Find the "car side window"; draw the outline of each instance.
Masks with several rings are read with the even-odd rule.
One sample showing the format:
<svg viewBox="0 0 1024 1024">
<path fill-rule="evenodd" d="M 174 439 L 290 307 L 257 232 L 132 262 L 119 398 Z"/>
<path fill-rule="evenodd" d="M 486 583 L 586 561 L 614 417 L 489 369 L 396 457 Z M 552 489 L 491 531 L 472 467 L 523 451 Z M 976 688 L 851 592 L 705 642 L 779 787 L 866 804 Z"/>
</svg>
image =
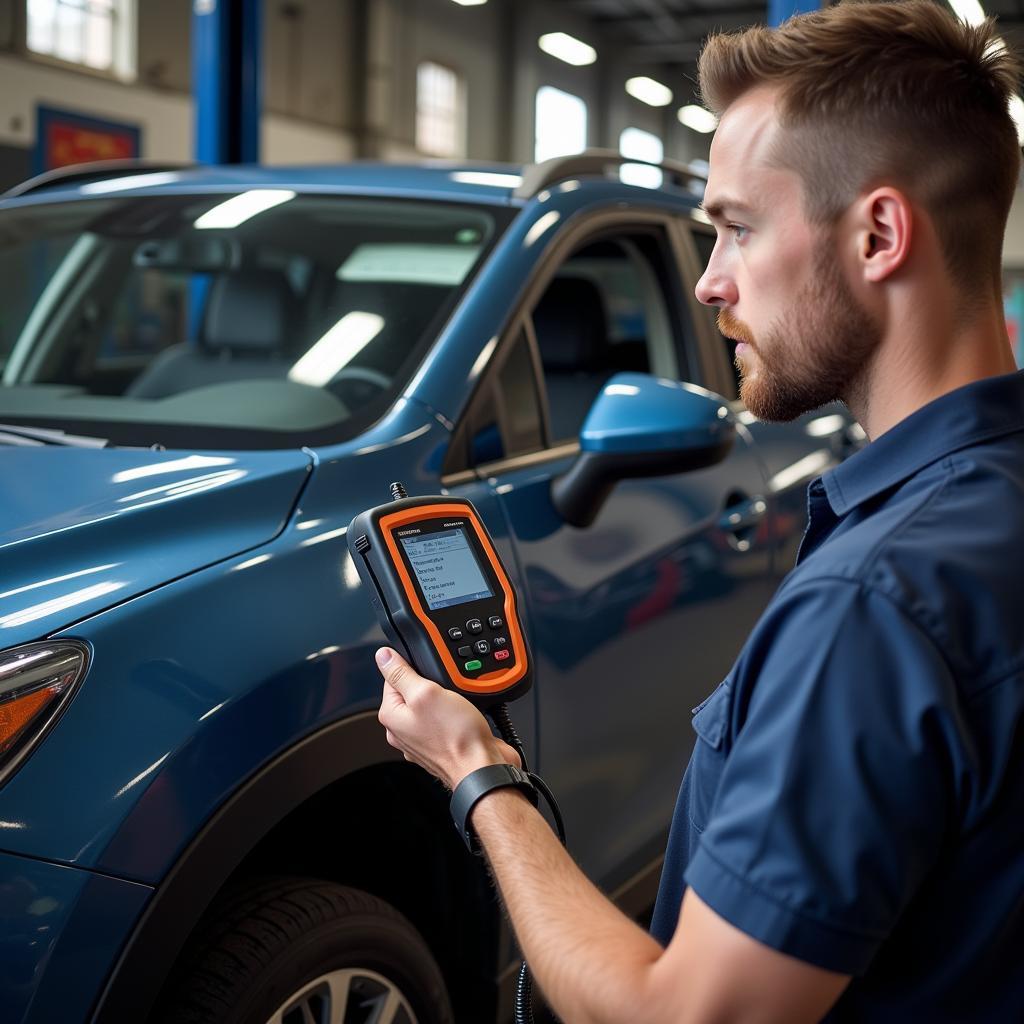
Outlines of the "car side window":
<svg viewBox="0 0 1024 1024">
<path fill-rule="evenodd" d="M 705 313 L 712 325 L 716 336 L 726 348 L 729 363 L 732 371 L 734 392 L 726 397 L 735 398 L 739 393 L 739 372 L 736 366 L 734 357 L 736 342 L 731 339 L 727 338 L 718 331 L 716 320 L 716 310 L 711 307 L 704 307 Z M 707 267 L 715 246 L 716 236 L 706 231 L 694 229 L 691 233 L 700 261 L 700 269 L 702 274 Z"/>
<path fill-rule="evenodd" d="M 495 356 L 500 362 L 494 372 L 489 373 L 474 396 L 469 409 L 452 441 L 444 468 L 446 474 L 462 471 L 471 467 L 541 450 L 545 446 L 541 404 L 537 389 L 537 378 L 527 333 L 528 327 L 523 325 L 509 345 Z"/>
<path fill-rule="evenodd" d="M 576 439 L 590 406 L 608 379 L 619 371 L 640 371 L 679 380 L 688 376 L 687 347 L 672 290 L 678 287 L 668 246 L 661 231 L 637 230 L 603 235 L 574 251 L 558 270 L 533 308 L 532 319 L 546 390 L 552 443 Z"/>
</svg>

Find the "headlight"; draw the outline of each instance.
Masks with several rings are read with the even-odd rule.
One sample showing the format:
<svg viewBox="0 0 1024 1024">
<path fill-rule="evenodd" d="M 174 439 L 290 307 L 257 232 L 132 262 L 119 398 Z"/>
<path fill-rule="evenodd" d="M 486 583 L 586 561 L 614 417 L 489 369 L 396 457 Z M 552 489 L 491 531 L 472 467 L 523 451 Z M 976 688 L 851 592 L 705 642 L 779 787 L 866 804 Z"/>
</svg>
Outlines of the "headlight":
<svg viewBox="0 0 1024 1024">
<path fill-rule="evenodd" d="M 34 643 L 0 652 L 0 785 L 38 743 L 64 710 L 84 675 L 89 663 L 89 648 L 78 641 L 60 641 Z"/>
</svg>

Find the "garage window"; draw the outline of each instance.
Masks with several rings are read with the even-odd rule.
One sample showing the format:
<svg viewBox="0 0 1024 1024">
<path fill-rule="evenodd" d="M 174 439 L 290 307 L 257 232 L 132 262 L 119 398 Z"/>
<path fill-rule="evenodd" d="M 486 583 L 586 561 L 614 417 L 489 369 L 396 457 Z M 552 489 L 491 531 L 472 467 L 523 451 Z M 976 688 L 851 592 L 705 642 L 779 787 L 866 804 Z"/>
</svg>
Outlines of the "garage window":
<svg viewBox="0 0 1024 1024">
<path fill-rule="evenodd" d="M 461 157 L 465 155 L 464 83 L 453 69 L 431 62 L 423 62 L 417 68 L 417 100 L 416 145 L 419 152 L 441 157 Z"/>
<path fill-rule="evenodd" d="M 135 27 L 136 21 L 136 0 L 27 0 L 27 45 L 30 52 L 113 74 L 122 79 L 134 78 L 136 55 Z"/>
<path fill-rule="evenodd" d="M 537 91 L 535 117 L 535 161 L 540 162 L 555 157 L 580 152 L 586 148 L 587 138 L 587 107 L 584 100 L 567 92 L 548 86 L 543 86 Z"/>
<path fill-rule="evenodd" d="M 619 150 L 624 156 L 654 164 L 661 163 L 665 152 L 662 141 L 656 134 L 634 127 L 628 127 L 620 133 Z M 622 181 L 630 184 L 652 188 L 660 188 L 664 177 L 659 169 L 641 164 L 626 164 L 621 168 L 620 175 Z"/>
</svg>

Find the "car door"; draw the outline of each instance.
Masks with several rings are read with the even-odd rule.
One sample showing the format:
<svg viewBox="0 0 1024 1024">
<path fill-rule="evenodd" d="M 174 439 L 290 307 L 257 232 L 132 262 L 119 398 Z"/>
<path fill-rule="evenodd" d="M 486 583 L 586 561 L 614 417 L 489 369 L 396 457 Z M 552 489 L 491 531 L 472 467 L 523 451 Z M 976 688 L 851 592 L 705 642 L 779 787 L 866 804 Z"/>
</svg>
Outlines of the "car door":
<svg viewBox="0 0 1024 1024">
<path fill-rule="evenodd" d="M 771 423 L 759 420 L 745 408 L 738 397 L 739 376 L 733 360 L 734 342 L 720 334 L 715 323 L 715 309 L 702 306 L 697 313 L 698 326 L 709 349 L 709 360 L 716 390 L 731 399 L 738 420 L 749 433 L 768 480 L 768 494 L 774 511 L 769 542 L 773 555 L 773 573 L 778 581 L 793 567 L 806 522 L 807 486 L 810 481 L 858 450 L 866 440 L 864 432 L 843 404 L 836 403 L 807 413 L 790 423 Z M 701 274 L 709 262 L 715 243 L 714 229 L 694 219 L 676 222 L 684 247 L 692 248 Z"/>
<path fill-rule="evenodd" d="M 502 339 L 504 386 L 483 384 L 455 433 L 450 485 L 483 479 L 499 498 L 507 520 L 535 659 L 539 766 L 565 813 L 571 851 L 589 875 L 614 892 L 636 879 L 637 900 L 650 895 L 681 775 L 693 743 L 689 712 L 723 677 L 772 590 L 770 550 L 761 541 L 770 519 L 762 469 L 742 431 L 726 460 L 710 468 L 674 476 L 623 481 L 615 487 L 591 526 L 581 529 L 563 523 L 550 501 L 551 482 L 567 471 L 578 454 L 578 431 L 593 399 L 616 371 L 631 370 L 702 383 L 706 377 L 679 268 L 683 255 L 667 220 L 631 213 L 592 219 L 565 236 L 539 267 L 519 315 Z M 511 453 L 507 435 L 521 438 Z"/>
</svg>

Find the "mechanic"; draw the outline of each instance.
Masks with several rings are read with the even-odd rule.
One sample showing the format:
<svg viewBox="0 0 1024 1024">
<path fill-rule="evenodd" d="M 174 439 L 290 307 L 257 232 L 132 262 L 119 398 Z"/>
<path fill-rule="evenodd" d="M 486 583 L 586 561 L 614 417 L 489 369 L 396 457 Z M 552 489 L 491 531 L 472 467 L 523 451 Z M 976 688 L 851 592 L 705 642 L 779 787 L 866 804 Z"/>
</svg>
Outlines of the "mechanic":
<svg viewBox="0 0 1024 1024">
<path fill-rule="evenodd" d="M 1024 381 L 1014 369 L 1001 301 L 1001 243 L 1019 172 L 1020 152 L 1007 101 L 1017 88 L 1018 66 L 988 23 L 971 29 L 928 0 L 843 5 L 709 41 L 699 61 L 701 93 L 721 119 L 713 142 L 704 208 L 717 230 L 717 245 L 696 294 L 718 309 L 722 333 L 736 340 L 743 402 L 761 419 L 788 420 L 837 398 L 859 419 L 872 443 L 809 486 L 809 524 L 797 560 L 725 680 L 693 716 L 697 740 L 675 812 L 651 936 L 622 915 L 577 869 L 537 810 L 515 788 L 494 789 L 477 804 L 471 816 L 525 955 L 548 1001 L 564 1022 L 799 1021 L 1010 1021 L 1024 1014 L 1024 621 L 1018 602 L 1024 574 Z M 474 768 L 516 759 L 469 703 L 421 677 L 386 647 L 377 656 L 385 681 L 380 718 L 391 744 L 453 789 Z"/>
</svg>

